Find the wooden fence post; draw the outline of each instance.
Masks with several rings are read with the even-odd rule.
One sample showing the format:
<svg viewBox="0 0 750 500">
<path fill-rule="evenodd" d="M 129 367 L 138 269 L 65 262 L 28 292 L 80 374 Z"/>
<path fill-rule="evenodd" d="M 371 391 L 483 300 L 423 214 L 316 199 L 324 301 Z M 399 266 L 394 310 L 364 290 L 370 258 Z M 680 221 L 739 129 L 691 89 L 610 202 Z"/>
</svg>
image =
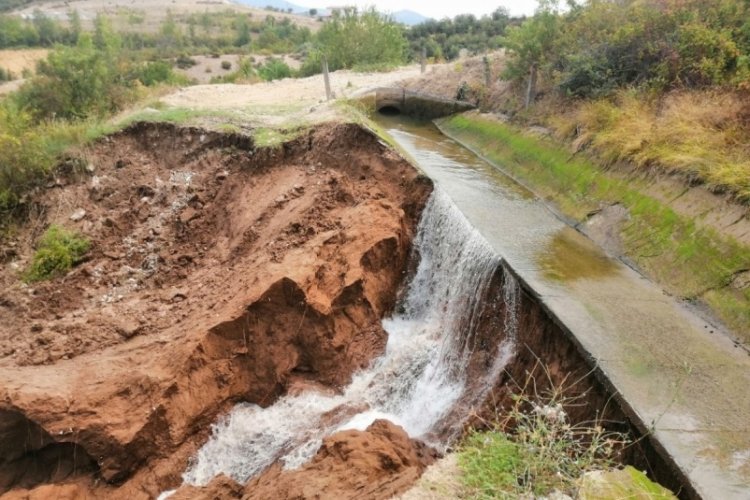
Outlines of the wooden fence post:
<svg viewBox="0 0 750 500">
<path fill-rule="evenodd" d="M 324 55 L 322 61 L 322 70 L 324 78 L 325 87 L 326 95 L 326 100 L 329 101 L 331 100 L 331 91 L 328 66 L 327 59 Z"/>
</svg>

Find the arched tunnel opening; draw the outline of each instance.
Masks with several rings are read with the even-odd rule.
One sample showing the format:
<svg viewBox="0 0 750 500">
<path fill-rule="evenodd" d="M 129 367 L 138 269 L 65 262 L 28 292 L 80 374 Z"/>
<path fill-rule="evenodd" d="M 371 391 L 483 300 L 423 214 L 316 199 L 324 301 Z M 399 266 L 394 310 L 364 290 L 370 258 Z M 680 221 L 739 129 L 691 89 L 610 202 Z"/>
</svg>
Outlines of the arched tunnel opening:
<svg viewBox="0 0 750 500">
<path fill-rule="evenodd" d="M 378 112 L 386 116 L 396 116 L 401 114 L 401 110 L 398 107 L 390 105 L 386 105 L 378 109 Z"/>
</svg>

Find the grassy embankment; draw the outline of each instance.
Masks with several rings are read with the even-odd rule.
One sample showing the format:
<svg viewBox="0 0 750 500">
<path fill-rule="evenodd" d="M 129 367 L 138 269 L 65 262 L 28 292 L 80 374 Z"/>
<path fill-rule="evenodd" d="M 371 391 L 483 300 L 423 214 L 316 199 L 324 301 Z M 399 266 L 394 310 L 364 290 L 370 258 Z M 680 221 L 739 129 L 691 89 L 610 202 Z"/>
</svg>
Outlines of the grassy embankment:
<svg viewBox="0 0 750 500">
<path fill-rule="evenodd" d="M 644 193 L 648 181 L 639 175 L 623 176 L 607 171 L 584 157 L 574 155 L 551 140 L 525 134 L 515 127 L 491 118 L 477 115 L 460 115 L 444 120 L 441 125 L 445 132 L 467 145 L 533 188 L 540 195 L 555 202 L 563 213 L 580 221 L 603 205 L 620 203 L 628 209 L 631 218 L 624 223 L 621 232 L 625 255 L 671 293 L 687 300 L 707 304 L 745 343 L 750 339 L 750 289 L 733 288 L 732 282 L 737 273 L 750 268 L 750 249 L 708 227 L 677 213 L 667 205 Z M 639 142 L 636 132 L 617 129 L 613 119 L 610 130 L 601 125 L 598 135 L 591 138 L 592 145 L 624 152 L 612 159 L 628 159 L 628 154 L 639 154 L 644 160 L 652 155 L 671 153 L 676 160 L 685 157 L 683 147 L 701 148 L 707 154 L 727 154 L 711 152 L 710 143 L 692 144 L 689 139 L 702 132 L 696 124 L 693 130 L 674 131 L 676 135 L 686 134 L 686 139 L 673 149 L 668 149 L 668 143 L 658 140 L 658 134 L 650 129 L 648 147 L 628 149 L 615 145 L 614 141 Z M 703 171 L 707 181 L 735 190 L 739 195 L 746 186 L 741 182 L 726 186 L 740 167 Z M 706 161 L 703 165 L 708 169 L 712 163 Z"/>
</svg>

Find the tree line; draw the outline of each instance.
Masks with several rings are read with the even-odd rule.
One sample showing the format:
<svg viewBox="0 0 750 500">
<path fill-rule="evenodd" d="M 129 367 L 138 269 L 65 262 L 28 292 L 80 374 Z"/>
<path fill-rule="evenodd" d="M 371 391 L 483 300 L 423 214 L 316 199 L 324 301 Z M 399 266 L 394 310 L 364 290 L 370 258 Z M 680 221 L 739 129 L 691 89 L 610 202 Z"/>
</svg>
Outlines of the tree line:
<svg viewBox="0 0 750 500">
<path fill-rule="evenodd" d="M 707 2 L 700 0 L 591 0 L 581 3 L 569 0 L 566 9 L 561 9 L 556 1 L 543 0 L 536 14 L 518 26 L 510 27 L 502 43 L 513 53 L 506 76 L 517 81 L 532 81 L 536 72 L 549 85 L 572 97 L 595 97 L 607 95 L 622 87 L 635 87 L 660 91 L 676 88 L 698 88 L 710 86 L 725 86 L 750 90 L 750 0 L 718 0 Z"/>
</svg>

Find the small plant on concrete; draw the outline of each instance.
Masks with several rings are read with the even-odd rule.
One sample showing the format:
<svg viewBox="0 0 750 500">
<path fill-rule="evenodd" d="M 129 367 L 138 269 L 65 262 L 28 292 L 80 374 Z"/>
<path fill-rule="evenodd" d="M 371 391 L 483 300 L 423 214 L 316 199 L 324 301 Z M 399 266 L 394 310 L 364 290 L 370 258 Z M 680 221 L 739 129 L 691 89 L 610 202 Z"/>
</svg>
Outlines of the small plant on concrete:
<svg viewBox="0 0 750 500">
<path fill-rule="evenodd" d="M 90 242 L 84 237 L 77 233 L 56 225 L 51 225 L 38 241 L 37 248 L 29 268 L 25 274 L 25 279 L 30 282 L 39 281 L 66 274 L 72 267 L 82 261 L 90 246 Z"/>
<path fill-rule="evenodd" d="M 630 442 L 626 435 L 606 430 L 599 421 L 571 424 L 565 408 L 577 404 L 576 398 L 567 397 L 562 387 L 555 387 L 541 395 L 536 393 L 536 384 L 532 379 L 513 398 L 514 406 L 490 426 L 492 430 L 485 432 L 473 432 L 468 435 L 459 452 L 459 464 L 464 473 L 463 480 L 471 498 L 535 498 L 555 491 L 574 495 L 579 479 L 588 471 L 610 469 L 617 465 L 615 459 L 619 451 Z"/>
</svg>

